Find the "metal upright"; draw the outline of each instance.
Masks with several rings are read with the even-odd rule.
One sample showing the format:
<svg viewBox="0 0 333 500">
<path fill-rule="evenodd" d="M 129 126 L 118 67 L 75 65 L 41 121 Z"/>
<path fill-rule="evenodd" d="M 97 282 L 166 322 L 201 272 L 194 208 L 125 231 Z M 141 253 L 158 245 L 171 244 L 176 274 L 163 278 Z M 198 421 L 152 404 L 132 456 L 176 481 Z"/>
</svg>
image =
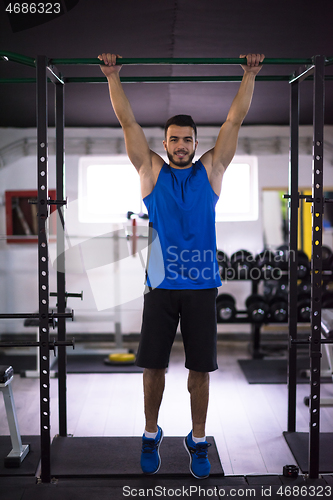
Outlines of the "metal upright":
<svg viewBox="0 0 333 500">
<path fill-rule="evenodd" d="M 313 102 L 313 156 L 312 179 L 313 184 L 312 191 L 313 204 L 312 223 L 312 262 L 311 285 L 311 328 L 310 351 L 310 362 L 311 376 L 310 383 L 311 389 L 310 396 L 309 453 L 309 478 L 319 478 L 319 449 L 320 427 L 320 380 L 321 358 L 321 305 L 322 283 L 322 226 L 324 206 L 323 187 L 323 160 L 324 100 L 324 88 L 325 56 L 315 56 Z"/>
<path fill-rule="evenodd" d="M 38 188 L 38 195 L 37 199 L 38 207 L 38 277 L 39 305 L 39 334 L 40 346 L 39 350 L 40 362 L 40 405 L 41 447 L 41 478 L 42 482 L 50 482 L 50 360 L 49 329 L 49 285 L 48 252 L 46 225 L 48 213 L 48 154 L 47 131 L 48 122 L 47 115 L 47 58 L 44 56 L 38 56 L 36 61 L 37 79 L 37 161 L 38 168 L 37 170 L 38 176 L 37 182 Z"/>
<path fill-rule="evenodd" d="M 64 150 L 64 84 L 59 82 L 55 83 L 56 98 L 55 102 L 56 106 L 55 114 L 56 120 L 56 196 L 57 200 L 64 200 L 65 196 L 65 173 Z M 66 305 L 65 255 L 65 234 L 64 211 L 63 205 L 57 205 L 57 309 L 58 313 L 65 313 Z M 60 436 L 67 436 L 67 357 L 66 346 L 62 346 L 58 348 L 58 376 L 59 420 L 59 432 Z M 66 318 L 58 318 L 58 341 L 66 341 Z"/>
<path fill-rule="evenodd" d="M 290 84 L 290 145 L 289 168 L 289 272 L 289 293 L 288 316 L 289 320 L 288 383 L 288 432 L 295 432 L 296 428 L 296 388 L 297 366 L 297 345 L 293 342 L 297 337 L 297 279 L 298 219 L 299 193 L 298 194 L 299 146 L 299 81 Z"/>
</svg>

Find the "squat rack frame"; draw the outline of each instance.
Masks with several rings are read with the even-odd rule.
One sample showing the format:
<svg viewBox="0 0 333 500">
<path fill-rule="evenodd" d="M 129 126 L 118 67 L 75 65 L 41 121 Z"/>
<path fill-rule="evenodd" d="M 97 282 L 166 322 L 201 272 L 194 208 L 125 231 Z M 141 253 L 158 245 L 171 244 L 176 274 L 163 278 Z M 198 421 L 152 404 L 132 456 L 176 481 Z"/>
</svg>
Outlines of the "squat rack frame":
<svg viewBox="0 0 333 500">
<path fill-rule="evenodd" d="M 64 210 L 65 204 L 64 121 L 64 83 L 106 83 L 106 77 L 64 77 L 55 65 L 101 65 L 100 59 L 51 59 L 38 55 L 36 59 L 6 51 L 0 51 L 0 58 L 36 68 L 36 78 L 0 79 L 0 84 L 36 83 L 37 104 L 38 240 L 38 260 L 39 342 L 32 343 L 39 346 L 40 366 L 41 478 L 42 483 L 49 483 L 51 478 L 50 403 L 50 350 L 58 346 L 59 353 L 58 376 L 59 408 L 59 435 L 67 437 L 66 362 L 66 346 L 75 344 L 66 339 L 66 318 L 73 317 L 73 313 L 66 313 L 67 297 L 80 295 L 66 293 L 65 273 L 57 271 L 57 314 L 49 314 L 49 279 L 46 225 L 49 204 L 56 204 L 58 212 L 57 223 L 57 255 L 62 261 L 59 269 L 65 269 Z M 311 201 L 313 205 L 313 241 L 311 285 L 311 335 L 309 342 L 311 365 L 310 427 L 309 432 L 309 476 L 317 479 L 319 474 L 319 449 L 321 325 L 321 277 L 322 217 L 324 205 L 323 190 L 324 79 L 333 80 L 332 76 L 325 76 L 325 66 L 333 64 L 333 57 L 317 56 L 310 59 L 265 59 L 264 64 L 305 65 L 307 69 L 298 75 L 257 76 L 256 81 L 289 81 L 291 87 L 290 110 L 290 158 L 289 191 L 290 204 L 289 219 L 290 225 L 289 238 L 289 352 L 288 391 L 288 432 L 295 432 L 296 410 L 296 368 L 297 345 L 303 342 L 297 339 L 297 257 L 298 207 L 300 196 L 298 191 L 299 123 L 299 83 L 305 79 L 314 79 L 313 185 Z M 51 81 L 56 87 L 55 97 L 56 117 L 56 201 L 51 202 L 48 198 L 48 141 L 47 136 L 48 124 L 47 85 Z M 246 64 L 246 59 L 234 58 L 158 58 L 120 58 L 116 62 L 123 65 L 174 64 L 233 65 Z M 196 82 L 241 81 L 241 76 L 223 76 L 149 77 L 121 77 L 122 83 L 146 82 Z M 58 318 L 58 341 L 50 341 L 49 324 L 51 318 Z M 1 314 L 0 318 L 33 316 L 32 314 Z M 21 343 L 6 343 L 0 342 L 0 346 L 29 345 Z"/>
</svg>

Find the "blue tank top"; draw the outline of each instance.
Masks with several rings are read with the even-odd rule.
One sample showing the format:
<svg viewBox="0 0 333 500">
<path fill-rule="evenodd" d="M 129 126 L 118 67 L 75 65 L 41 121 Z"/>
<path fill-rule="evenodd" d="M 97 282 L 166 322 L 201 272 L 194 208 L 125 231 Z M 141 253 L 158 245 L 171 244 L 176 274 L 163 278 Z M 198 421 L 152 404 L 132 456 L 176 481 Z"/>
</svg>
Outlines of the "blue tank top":
<svg viewBox="0 0 333 500">
<path fill-rule="evenodd" d="M 215 206 L 219 198 L 210 185 L 205 167 L 199 160 L 190 167 L 183 169 L 176 169 L 164 163 L 153 191 L 142 200 L 148 210 L 151 240 L 148 252 L 148 259 L 146 272 L 147 284 L 151 288 L 174 289 L 197 289 L 214 288 L 221 285 L 216 253 Z"/>
</svg>

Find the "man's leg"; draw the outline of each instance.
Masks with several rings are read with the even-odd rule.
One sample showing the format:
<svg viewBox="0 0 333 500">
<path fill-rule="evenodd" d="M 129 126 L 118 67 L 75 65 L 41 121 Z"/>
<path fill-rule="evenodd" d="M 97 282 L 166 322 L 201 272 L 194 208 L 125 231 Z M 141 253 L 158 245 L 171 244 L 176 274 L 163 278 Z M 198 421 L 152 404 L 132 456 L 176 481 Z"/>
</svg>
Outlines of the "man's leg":
<svg viewBox="0 0 333 500">
<path fill-rule="evenodd" d="M 158 414 L 161 403 L 165 385 L 165 369 L 149 369 L 145 368 L 143 374 L 144 400 L 144 408 L 146 421 L 146 425 L 145 429 L 147 432 L 154 433 L 158 430 L 157 426 Z"/>
<path fill-rule="evenodd" d="M 190 394 L 191 406 L 193 437 L 198 438 L 205 437 L 205 428 L 208 404 L 209 396 L 209 373 L 190 370 L 188 378 L 188 390 Z"/>
<path fill-rule="evenodd" d="M 143 375 L 144 399 L 144 407 L 146 422 L 145 430 L 142 439 L 141 467 L 143 472 L 147 474 L 154 474 L 160 469 L 161 461 L 159 450 L 163 437 L 163 431 L 157 424 L 159 410 L 164 390 L 165 382 L 165 369 L 149 369 L 145 368 Z"/>
<path fill-rule="evenodd" d="M 211 468 L 208 458 L 208 448 L 211 444 L 206 442 L 205 429 L 209 395 L 209 373 L 190 370 L 188 378 L 188 389 L 190 393 L 192 420 L 192 430 L 184 440 L 184 445 L 190 457 L 190 472 L 198 479 L 208 477 Z"/>
</svg>

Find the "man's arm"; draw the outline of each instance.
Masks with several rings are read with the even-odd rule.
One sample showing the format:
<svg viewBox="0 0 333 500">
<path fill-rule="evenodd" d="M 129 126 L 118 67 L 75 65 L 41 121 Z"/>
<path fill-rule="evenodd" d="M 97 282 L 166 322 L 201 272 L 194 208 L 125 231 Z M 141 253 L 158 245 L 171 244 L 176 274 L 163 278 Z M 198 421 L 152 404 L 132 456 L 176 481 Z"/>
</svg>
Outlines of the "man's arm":
<svg viewBox="0 0 333 500">
<path fill-rule="evenodd" d="M 116 54 L 102 54 L 97 57 L 105 63 L 100 68 L 107 78 L 108 82 L 111 102 L 115 113 L 124 133 L 126 149 L 130 160 L 139 173 L 141 178 L 142 196 L 144 197 L 151 192 L 154 186 L 154 181 L 152 169 L 154 164 L 155 170 L 160 164 L 163 165 L 163 160 L 155 153 L 151 151 L 141 126 L 137 123 L 129 101 L 124 91 L 120 80 L 119 73 L 121 66 L 116 64 Z"/>
<path fill-rule="evenodd" d="M 214 148 L 206 153 L 200 158 L 206 168 L 210 182 L 216 194 L 220 194 L 222 179 L 224 172 L 232 160 L 236 151 L 239 130 L 243 121 L 247 114 L 251 104 L 254 88 L 255 78 L 261 68 L 261 64 L 264 59 L 264 54 L 248 54 L 247 56 L 241 55 L 241 58 L 247 57 L 247 65 L 241 65 L 244 71 L 243 79 L 231 106 L 225 122 L 221 128 Z"/>
</svg>

